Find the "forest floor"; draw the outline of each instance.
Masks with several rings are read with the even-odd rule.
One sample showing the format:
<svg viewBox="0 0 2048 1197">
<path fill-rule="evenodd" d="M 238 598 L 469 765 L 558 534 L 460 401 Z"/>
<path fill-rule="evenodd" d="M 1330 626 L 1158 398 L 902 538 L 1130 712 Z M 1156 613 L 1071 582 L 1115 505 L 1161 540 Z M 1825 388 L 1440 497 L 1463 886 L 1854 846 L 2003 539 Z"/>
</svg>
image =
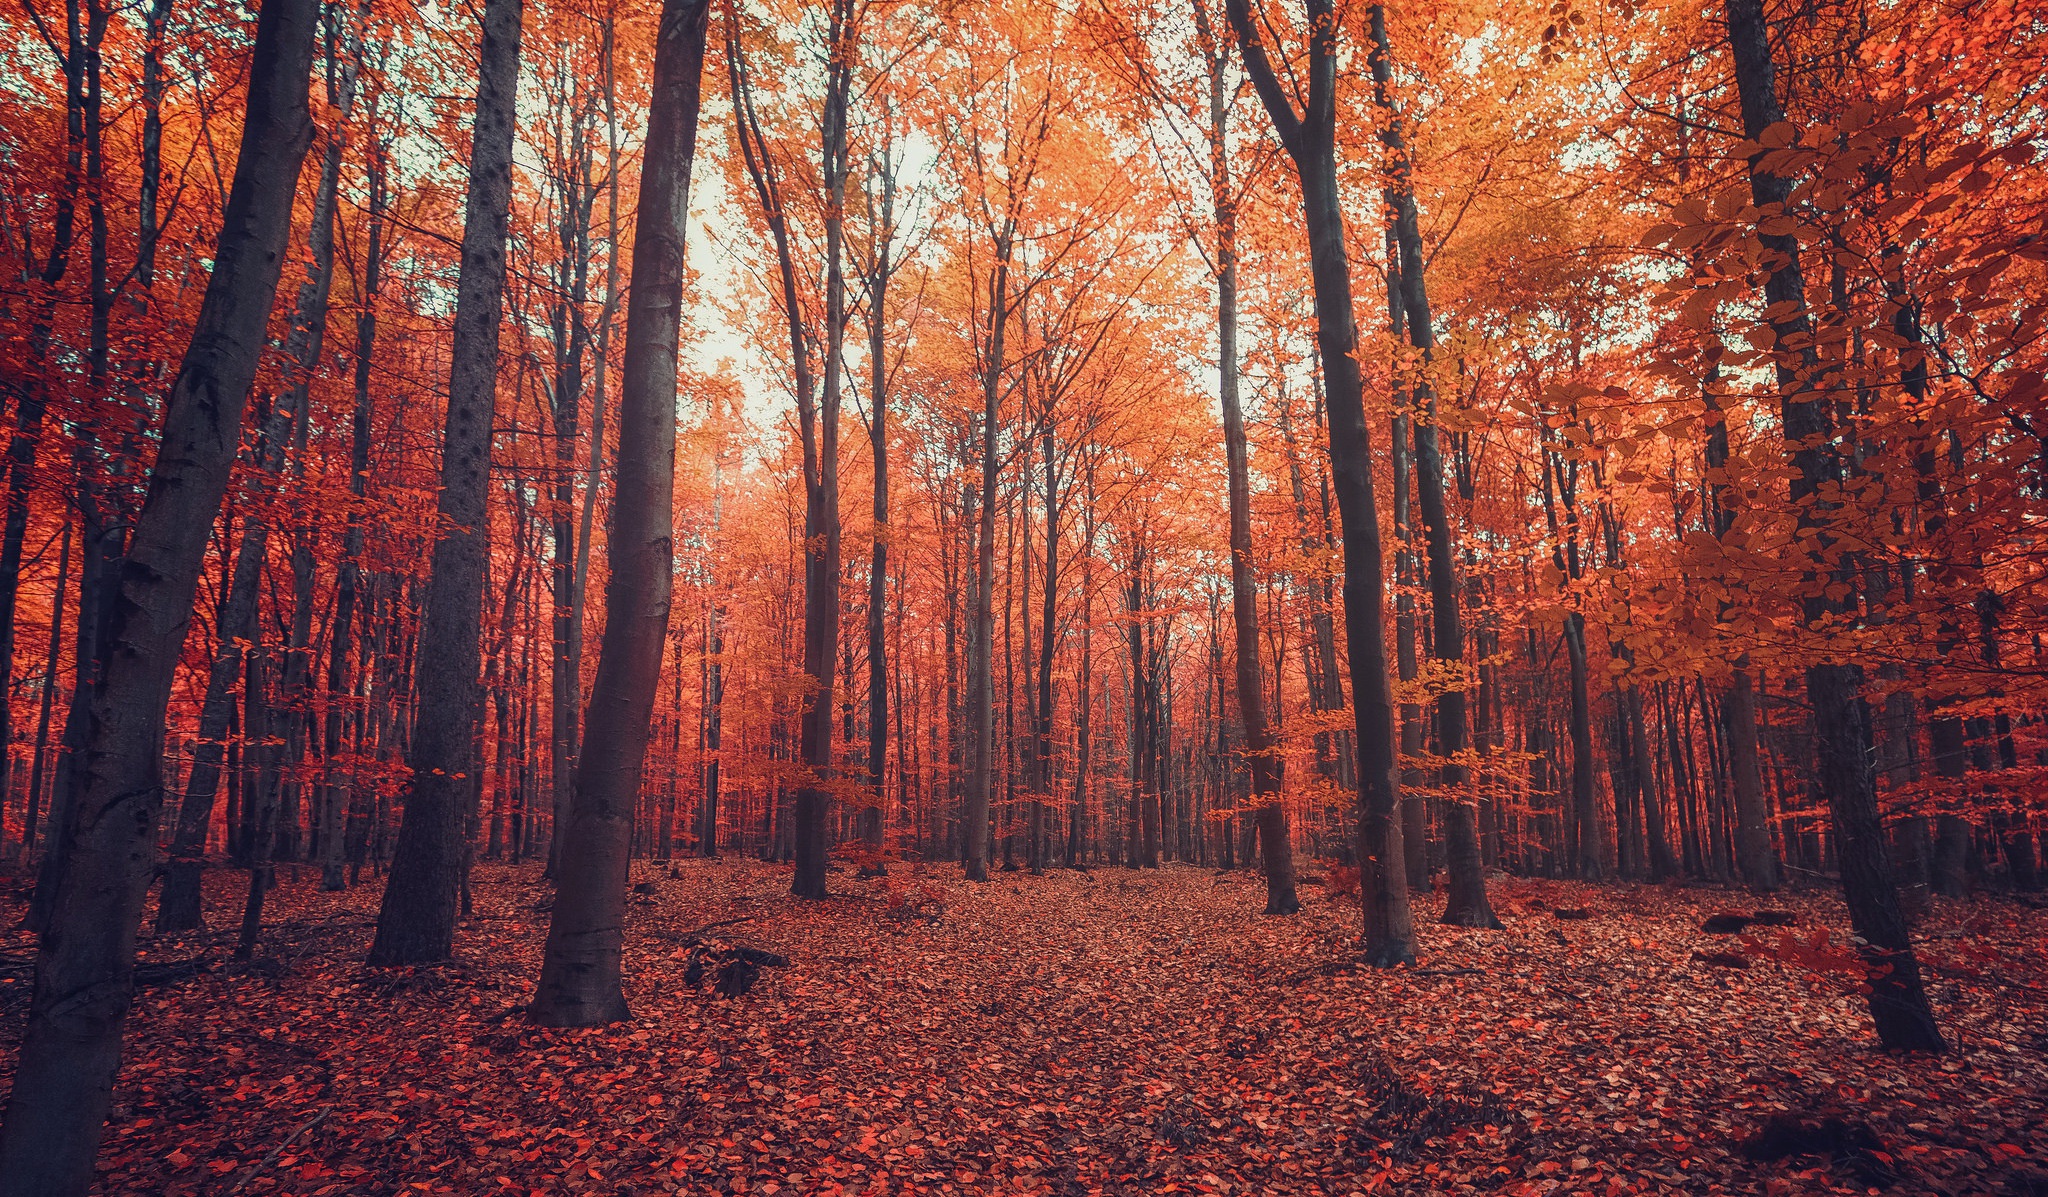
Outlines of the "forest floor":
<svg viewBox="0 0 2048 1197">
<path fill-rule="evenodd" d="M 1809 936 L 1845 924 L 1838 901 L 1822 890 L 1775 899 L 1799 925 L 1743 939 L 1702 933 L 1706 915 L 1751 907 L 1733 892 L 1500 879 L 1493 889 L 1506 931 L 1440 928 L 1440 896 L 1419 901 L 1420 968 L 1391 972 L 1352 969 L 1356 903 L 1307 884 L 1299 917 L 1263 918 L 1260 878 L 1188 867 L 962 880 L 957 866 L 898 866 L 881 882 L 835 871 L 829 903 L 795 903 L 786 868 L 734 860 L 635 866 L 626 958 L 633 1021 L 591 1032 L 535 1031 L 520 1016 L 538 969 L 549 894 L 537 868 L 481 864 L 456 967 L 365 972 L 378 886 L 325 895 L 308 869 L 273 894 L 264 951 L 253 966 L 228 963 L 243 874 L 210 873 L 210 934 L 144 941 L 144 970 L 101 1166 L 104 1194 L 1204 1193 L 1255 1194 L 1628 1192 L 2048 1194 L 2048 912 L 1999 899 L 1935 906 L 1921 927 L 1937 1007 L 1956 1050 L 1942 1058 L 1898 1058 L 1878 1051 L 1862 1003 Z M 742 996 L 720 997 L 690 933 L 729 920 L 698 938 L 786 955 Z M 1757 1162 L 1744 1146 L 1775 1114 L 1842 1119 L 1819 1130 L 1838 1150 Z M 10 1058 L 26 1005 L 31 940 L 12 930 L 0 942 L 0 1062 Z"/>
</svg>

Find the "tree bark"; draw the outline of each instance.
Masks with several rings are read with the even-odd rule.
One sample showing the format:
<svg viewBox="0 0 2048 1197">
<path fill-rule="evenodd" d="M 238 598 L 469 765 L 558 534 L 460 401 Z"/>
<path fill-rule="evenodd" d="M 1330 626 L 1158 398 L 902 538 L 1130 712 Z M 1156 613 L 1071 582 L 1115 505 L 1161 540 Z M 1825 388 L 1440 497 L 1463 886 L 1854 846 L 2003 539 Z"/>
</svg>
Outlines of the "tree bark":
<svg viewBox="0 0 2048 1197">
<path fill-rule="evenodd" d="M 993 767 L 993 638 L 994 509 L 1000 464 L 997 452 L 1000 427 L 1001 376 L 1008 309 L 1009 229 L 998 240 L 997 260 L 988 279 L 988 326 L 982 366 L 983 407 L 980 431 L 981 467 L 968 665 L 969 762 L 963 816 L 965 824 L 965 873 L 969 880 L 988 881 L 990 793 Z"/>
<path fill-rule="evenodd" d="M 448 408 L 444 432 L 439 521 L 416 659 L 418 698 L 408 761 L 412 777 L 369 961 L 378 966 L 436 963 L 450 959 L 459 907 L 477 727 L 481 704 L 480 631 L 488 529 L 489 469 L 504 281 L 523 0 L 486 0 L 482 18 L 479 83 L 456 303 Z"/>
<path fill-rule="evenodd" d="M 673 556 L 672 512 L 676 437 L 675 404 L 689 196 L 709 13 L 709 0 L 665 0 L 658 34 L 627 306 L 625 357 L 621 375 L 617 488 L 608 540 L 612 565 L 606 593 L 606 618 L 568 826 L 563 829 L 560 871 L 542 970 L 530 1017 L 544 1026 L 591 1026 L 629 1017 L 619 978 L 632 826 L 668 630 Z"/>
<path fill-rule="evenodd" d="M 161 444 L 112 606 L 107 667 L 92 703 L 72 814 L 51 849 L 68 859 L 52 898 L 50 930 L 39 945 L 34 993 L 0 1141 L 0 1189 L 20 1197 L 74 1197 L 88 1190 L 132 998 L 135 933 L 154 864 L 165 714 L 211 529 L 230 477 L 246 397 L 255 375 L 290 233 L 293 194 L 312 131 L 307 98 L 318 6 L 310 0 L 269 0 L 259 11 L 240 148 L 208 284 L 193 336 L 165 405 Z"/>
<path fill-rule="evenodd" d="M 268 551 L 268 523 L 260 510 L 245 517 L 227 594 L 216 615 L 217 645 L 200 711 L 193 757 L 164 870 L 155 928 L 159 934 L 195 931 L 203 921 L 201 898 L 202 861 L 218 791 L 225 744 L 234 705 L 233 684 L 242 675 L 244 647 L 253 638 L 260 581 Z M 291 412 L 281 404 L 273 403 L 257 435 L 258 483 L 267 487 L 281 467 Z M 260 508 L 262 495 L 251 496 Z"/>
<path fill-rule="evenodd" d="M 1900 904 L 1871 777 L 1872 731 L 1859 664 L 1815 663 L 1805 670 L 1818 758 L 1815 780 L 1830 808 L 1845 897 L 1869 973 L 1868 999 L 1879 1037 L 1888 1049 L 1942 1051 L 1946 1047 L 1927 999 Z M 1765 257 L 1765 295 L 1779 351 L 1777 374 L 1786 451 L 1796 472 L 1790 492 L 1802 530 L 1813 529 L 1809 576 L 1801 606 L 1808 625 L 1817 625 L 1845 608 L 1825 593 L 1825 581 L 1832 572 L 1821 489 L 1842 478 L 1842 455 L 1828 397 L 1814 391 L 1810 376 L 1816 365 L 1811 351 L 1786 348 L 1811 343 L 1798 239 L 1795 233 L 1759 234 Z M 1762 0 L 1727 0 L 1725 9 L 1746 138 L 1755 143 L 1784 118 L 1775 92 L 1776 74 Z M 1760 147 L 1748 160 L 1752 200 L 1765 213 L 1785 211 L 1792 192 L 1791 181 L 1766 169 L 1768 152 Z"/>
<path fill-rule="evenodd" d="M 814 414 L 807 393 L 799 396 L 806 471 L 804 667 L 810 682 L 800 727 L 800 750 L 807 773 L 794 801 L 795 864 L 791 894 L 815 900 L 825 899 L 830 792 L 823 784 L 831 774 L 840 610 L 841 538 L 838 469 L 838 432 L 844 369 L 843 342 L 846 323 L 843 266 L 843 219 L 848 158 L 847 122 L 855 37 L 853 28 L 854 0 L 831 0 L 826 94 L 821 131 L 822 178 L 825 189 L 825 338 L 822 391 Z"/>
<path fill-rule="evenodd" d="M 1394 159 L 1387 194 L 1400 264 L 1398 279 L 1408 341 L 1420 354 L 1425 369 L 1411 379 L 1416 492 L 1424 526 L 1433 621 L 1432 647 L 1438 660 L 1464 670 L 1464 629 L 1444 485 L 1444 467 L 1438 434 L 1436 396 L 1426 371 L 1435 347 L 1433 316 L 1428 301 L 1418 217 L 1411 181 L 1412 167 L 1401 120 L 1390 95 L 1391 53 L 1383 4 L 1371 8 L 1372 62 L 1376 100 L 1387 116 L 1380 137 Z M 1460 757 L 1470 744 L 1465 688 L 1462 680 L 1437 697 L 1437 739 L 1442 762 L 1438 773 L 1444 790 L 1444 833 L 1449 889 L 1443 923 L 1468 927 L 1497 928 L 1501 926 L 1487 899 L 1478 830 L 1477 804 L 1460 793 L 1466 783 L 1466 768 Z"/>
<path fill-rule="evenodd" d="M 1266 878 L 1266 915 L 1298 913 L 1291 836 L 1283 792 L 1283 761 L 1267 715 L 1263 672 L 1259 656 L 1258 585 L 1253 573 L 1247 439 L 1241 403 L 1238 352 L 1238 259 L 1235 191 L 1228 158 L 1226 91 L 1227 45 L 1213 36 L 1204 6 L 1197 0 L 1193 8 L 1207 68 L 1211 191 L 1215 226 L 1219 372 L 1226 455 L 1236 693 Z"/>
<path fill-rule="evenodd" d="M 1411 505 L 1413 477 L 1411 397 L 1397 372 L 1392 400 L 1390 459 L 1393 477 L 1392 514 L 1395 580 L 1395 642 L 1397 678 L 1404 687 L 1414 684 L 1419 676 Z M 1427 809 L 1422 793 L 1409 791 L 1409 787 L 1421 788 L 1420 770 L 1409 763 L 1421 760 L 1426 747 L 1420 707 L 1410 695 L 1398 705 L 1401 781 L 1404 788 L 1401 806 L 1407 880 L 1412 890 L 1429 890 L 1431 877 L 1427 856 Z M 1390 221 L 1386 230 L 1387 294 L 1390 335 L 1398 342 L 1405 338 L 1405 308 L 1401 292 L 1401 257 L 1397 234 Z"/>
<path fill-rule="evenodd" d="M 872 515 L 873 525 L 866 625 L 868 664 L 868 778 L 871 808 L 863 812 L 863 839 L 870 848 L 880 848 L 884 823 L 889 704 L 888 687 L 888 649 L 885 623 L 890 529 L 890 485 L 886 341 L 888 288 L 895 265 L 892 261 L 896 180 L 894 162 L 884 161 L 878 169 L 882 191 L 877 228 L 872 232 L 875 247 L 868 274 L 868 330 L 870 435 L 873 475 Z"/>
<path fill-rule="evenodd" d="M 1332 467 L 1343 533 L 1345 607 L 1359 759 L 1359 843 L 1367 960 L 1375 966 L 1388 967 L 1413 961 L 1415 948 L 1398 811 L 1399 793 L 1392 704 L 1383 634 L 1385 594 L 1382 554 L 1372 480 L 1370 435 L 1365 416 L 1335 154 L 1335 91 L 1338 27 L 1333 0 L 1305 0 L 1310 26 L 1306 109 L 1297 114 L 1269 59 L 1246 0 L 1229 0 L 1228 13 L 1255 87 L 1295 165 L 1302 189 L 1317 313 L 1318 347 L 1328 396 Z"/>
</svg>

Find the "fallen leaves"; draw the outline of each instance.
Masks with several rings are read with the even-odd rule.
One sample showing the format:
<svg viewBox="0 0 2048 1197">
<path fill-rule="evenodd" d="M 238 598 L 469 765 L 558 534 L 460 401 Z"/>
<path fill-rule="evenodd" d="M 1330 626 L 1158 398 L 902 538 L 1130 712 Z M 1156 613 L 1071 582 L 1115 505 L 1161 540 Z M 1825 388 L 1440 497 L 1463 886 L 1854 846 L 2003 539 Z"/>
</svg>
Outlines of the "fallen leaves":
<svg viewBox="0 0 2048 1197">
<path fill-rule="evenodd" d="M 243 1193 L 799 1193 L 1209 1194 L 1861 1192 L 1872 1176 L 1898 1175 L 1891 1192 L 1997 1193 L 2007 1180 L 2046 1171 L 2048 1020 L 2034 995 L 2048 915 L 1992 902 L 1937 907 L 1929 971 L 1957 1053 L 1938 1061 L 1878 1053 L 1859 1000 L 1797 962 L 1756 953 L 1742 972 L 1693 962 L 1730 942 L 1698 930 L 1716 894 L 1513 880 L 1495 886 L 1505 932 L 1437 927 L 1421 902 L 1422 967 L 1392 972 L 1353 968 L 1356 911 L 1325 896 L 1295 918 L 1261 918 L 1261 881 L 1188 868 L 1071 873 L 972 886 L 951 865 L 869 882 L 834 873 L 834 886 L 877 899 L 800 903 L 786 897 L 787 870 L 738 861 L 689 863 L 628 914 L 628 1023 L 589 1031 L 536 1030 L 522 1020 L 544 933 L 538 870 L 480 864 L 457 967 L 364 973 L 372 890 L 324 895 L 310 877 L 272 895 L 281 920 L 265 944 L 287 967 L 193 971 L 142 992 L 102 1162 L 101 1191 L 197 1197 L 239 1182 Z M 1744 1148 L 1775 1117 L 1795 1124 L 1846 1109 L 1870 1132 L 1833 1150 L 1754 1160 Z M 712 995 L 707 958 L 788 957 L 730 999 Z M 1787 897 L 1803 929 L 1843 924 L 1831 895 Z M 147 961 L 189 960 L 216 947 L 205 936 L 147 942 Z M 213 876 L 214 924 L 231 927 L 238 875 Z M 1558 946 L 1547 910 L 1597 910 Z"/>
</svg>

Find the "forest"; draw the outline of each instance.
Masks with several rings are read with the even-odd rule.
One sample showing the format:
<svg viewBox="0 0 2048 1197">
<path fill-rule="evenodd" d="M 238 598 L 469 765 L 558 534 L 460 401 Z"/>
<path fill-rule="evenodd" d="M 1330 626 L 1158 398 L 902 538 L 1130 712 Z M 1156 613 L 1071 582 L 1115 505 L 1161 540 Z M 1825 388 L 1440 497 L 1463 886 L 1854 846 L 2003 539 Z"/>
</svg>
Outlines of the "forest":
<svg viewBox="0 0 2048 1197">
<path fill-rule="evenodd" d="M 0 438 L 0 1194 L 875 1194 L 2048 1193 L 2048 10 L 2034 0 L 432 0 L 22 0 L 0 12 Z"/>
</svg>

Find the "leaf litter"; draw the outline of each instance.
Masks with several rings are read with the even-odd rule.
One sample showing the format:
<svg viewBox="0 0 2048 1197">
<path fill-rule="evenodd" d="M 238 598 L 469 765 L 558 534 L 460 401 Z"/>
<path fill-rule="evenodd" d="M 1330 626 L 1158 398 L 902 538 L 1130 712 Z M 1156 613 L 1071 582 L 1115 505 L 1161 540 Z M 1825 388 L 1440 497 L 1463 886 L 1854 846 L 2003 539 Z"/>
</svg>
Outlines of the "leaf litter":
<svg viewBox="0 0 2048 1197">
<path fill-rule="evenodd" d="M 104 1194 L 809 1194 L 1894 1193 L 2048 1193 L 2048 912 L 1995 900 L 1936 905 L 1920 929 L 1933 995 L 1955 1050 L 1940 1059 L 1879 1052 L 1843 953 L 1841 904 L 1825 891 L 1785 895 L 1740 939 L 1702 929 L 1740 900 L 1726 891 L 1497 879 L 1493 891 L 1506 931 L 1438 927 L 1441 896 L 1418 896 L 1419 967 L 1389 972 L 1355 967 L 1356 900 L 1309 888 L 1300 916 L 1265 919 L 1259 878 L 1188 867 L 1017 875 L 974 886 L 952 866 L 906 867 L 874 880 L 835 870 L 828 903 L 790 899 L 787 868 L 734 860 L 637 867 L 625 947 L 631 1022 L 583 1032 L 533 1029 L 522 1018 L 546 930 L 547 891 L 537 867 L 480 864 L 453 966 L 365 971 L 375 888 L 323 894 L 312 872 L 285 881 L 257 961 L 228 962 L 240 873 L 209 876 L 211 933 L 144 941 L 141 985 L 100 1167 Z M 26 1003 L 31 940 L 11 932 L 0 981 L 9 1053 Z"/>
</svg>

